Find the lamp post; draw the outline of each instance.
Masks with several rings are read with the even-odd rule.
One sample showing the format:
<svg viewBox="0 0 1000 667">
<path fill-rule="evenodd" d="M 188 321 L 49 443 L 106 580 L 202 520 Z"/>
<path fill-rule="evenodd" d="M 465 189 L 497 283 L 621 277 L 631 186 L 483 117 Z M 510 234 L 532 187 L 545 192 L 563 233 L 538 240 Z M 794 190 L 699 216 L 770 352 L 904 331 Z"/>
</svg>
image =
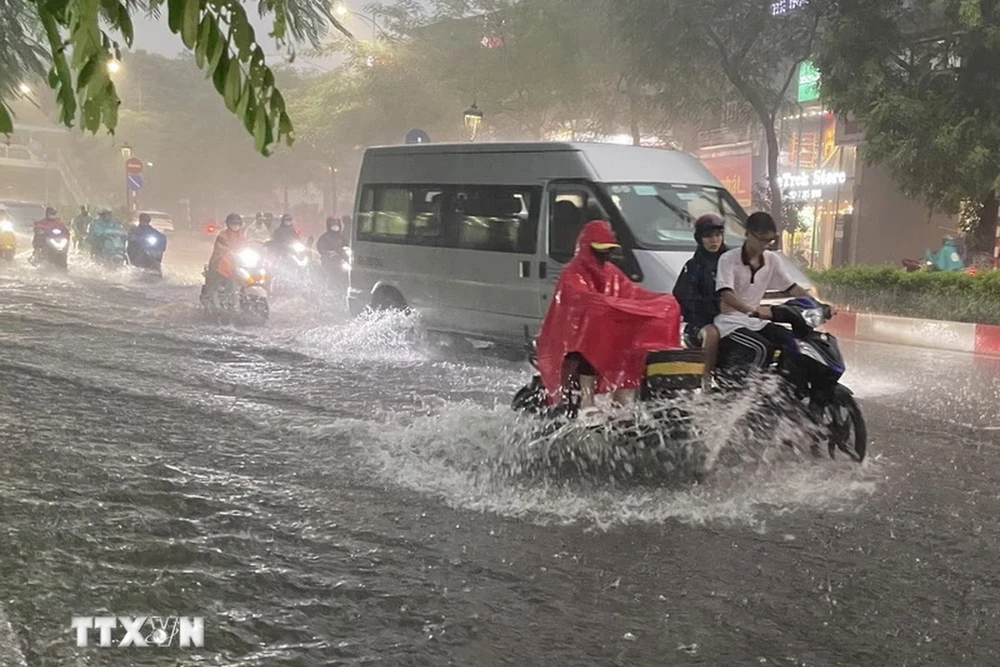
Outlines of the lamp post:
<svg viewBox="0 0 1000 667">
<path fill-rule="evenodd" d="M 125 179 L 125 213 L 127 217 L 131 214 L 132 206 L 132 195 L 129 188 L 128 169 L 127 164 L 132 155 L 132 148 L 128 142 L 124 142 L 120 148 L 120 150 L 123 160 L 123 168 Z"/>
<path fill-rule="evenodd" d="M 463 113 L 465 125 L 470 134 L 470 141 L 475 141 L 478 131 L 483 119 L 484 115 L 474 100 L 473 104 Z"/>
</svg>

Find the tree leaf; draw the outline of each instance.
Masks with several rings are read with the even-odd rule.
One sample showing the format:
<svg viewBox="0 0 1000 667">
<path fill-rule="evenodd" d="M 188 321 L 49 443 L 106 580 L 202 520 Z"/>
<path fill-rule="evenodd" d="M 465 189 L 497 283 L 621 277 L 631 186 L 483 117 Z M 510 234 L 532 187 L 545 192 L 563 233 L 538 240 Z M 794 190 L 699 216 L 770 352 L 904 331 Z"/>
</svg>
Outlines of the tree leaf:
<svg viewBox="0 0 1000 667">
<path fill-rule="evenodd" d="M 167 0 L 168 8 L 168 25 L 171 31 L 176 34 L 180 33 L 183 25 L 186 2 L 198 0 Z"/>
<path fill-rule="evenodd" d="M 10 110 L 6 104 L 0 101 L 0 133 L 9 134 L 13 132 L 13 119 Z"/>
<path fill-rule="evenodd" d="M 122 34 L 127 46 L 131 47 L 134 42 L 134 27 L 127 7 L 123 4 L 119 3 L 118 5 L 117 20 L 115 25 Z"/>
<path fill-rule="evenodd" d="M 244 11 L 240 8 L 233 16 L 233 42 L 237 49 L 240 59 L 244 61 L 248 60 L 252 54 L 251 47 L 254 41 L 254 31 Z"/>
<path fill-rule="evenodd" d="M 209 62 L 207 68 L 207 72 L 211 74 L 215 72 L 227 51 L 227 42 L 217 22 L 213 19 L 213 28 L 210 34 L 211 35 L 209 49 L 208 53 L 209 57 Z"/>
<path fill-rule="evenodd" d="M 99 64 L 103 64 L 103 60 L 96 54 L 89 59 L 80 71 L 78 75 L 76 89 L 78 93 L 88 86 Z"/>
<path fill-rule="evenodd" d="M 220 95 L 225 95 L 228 72 L 231 62 L 225 49 L 224 49 L 221 57 L 212 75 L 214 84 L 217 91 Z"/>
<path fill-rule="evenodd" d="M 270 123 L 265 105 L 262 104 L 257 107 L 254 128 L 255 149 L 259 152 L 265 152 L 266 148 L 269 143 L 269 127 Z"/>
<path fill-rule="evenodd" d="M 196 60 L 196 64 L 199 69 L 204 69 L 207 54 L 210 42 L 210 35 L 212 28 L 212 14 L 206 13 L 201 22 L 199 29 L 198 39 L 195 51 Z"/>
<path fill-rule="evenodd" d="M 194 49 L 197 42 L 199 23 L 199 18 L 201 14 L 201 0 L 185 0 L 185 3 L 182 28 L 182 41 L 188 49 Z"/>
<path fill-rule="evenodd" d="M 224 99 L 227 109 L 231 112 L 235 112 L 241 93 L 241 72 L 238 60 L 233 59 L 229 61 L 229 69 L 227 73 L 225 86 Z"/>
</svg>

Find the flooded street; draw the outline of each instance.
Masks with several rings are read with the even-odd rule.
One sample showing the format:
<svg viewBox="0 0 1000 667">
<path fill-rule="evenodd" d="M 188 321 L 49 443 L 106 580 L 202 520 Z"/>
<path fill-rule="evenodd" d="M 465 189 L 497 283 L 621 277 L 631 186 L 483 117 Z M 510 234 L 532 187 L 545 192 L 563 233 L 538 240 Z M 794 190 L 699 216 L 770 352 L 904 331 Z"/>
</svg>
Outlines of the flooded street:
<svg viewBox="0 0 1000 667">
<path fill-rule="evenodd" d="M 843 461 L 777 461 L 767 465 L 719 467 L 703 485 L 666 488 L 543 485 L 496 474 L 491 463 L 525 431 L 506 403 L 527 375 L 524 365 L 482 355 L 455 357 L 414 344 L 403 317 L 348 321 L 338 304 L 299 298 L 274 301 L 272 321 L 260 329 L 223 327 L 201 321 L 196 259 L 157 285 L 134 284 L 82 268 L 62 277 L 40 275 L 23 264 L 0 272 L 0 591 L 0 665 L 791 665 L 987 665 L 1000 663 L 996 552 L 1000 544 L 1000 361 L 924 350 L 844 343 L 851 369 L 845 383 L 857 392 L 870 426 L 869 460 L 861 469 Z M 203 649 L 77 648 L 70 617 L 109 615 L 204 616 Z M 720 415 L 718 433 L 733 416 Z"/>
</svg>

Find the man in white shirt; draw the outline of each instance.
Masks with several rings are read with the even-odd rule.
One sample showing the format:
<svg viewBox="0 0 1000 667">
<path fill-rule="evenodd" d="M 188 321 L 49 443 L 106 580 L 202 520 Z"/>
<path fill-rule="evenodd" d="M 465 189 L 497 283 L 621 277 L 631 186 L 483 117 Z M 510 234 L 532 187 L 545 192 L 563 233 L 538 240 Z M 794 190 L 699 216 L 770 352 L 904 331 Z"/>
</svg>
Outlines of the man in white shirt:
<svg viewBox="0 0 1000 667">
<path fill-rule="evenodd" d="M 767 212 L 757 212 L 748 217 L 746 228 L 746 239 L 743 247 L 726 252 L 719 260 L 716 278 L 716 288 L 720 301 L 720 314 L 714 319 L 722 340 L 721 346 L 738 366 L 763 368 L 769 364 L 776 349 L 788 342 L 791 334 L 787 329 L 769 322 L 771 318 L 770 308 L 759 304 L 768 291 L 786 291 L 796 297 L 809 295 L 808 291 L 794 282 L 788 275 L 778 254 L 769 250 L 777 239 L 778 233 L 774 219 Z"/>
</svg>

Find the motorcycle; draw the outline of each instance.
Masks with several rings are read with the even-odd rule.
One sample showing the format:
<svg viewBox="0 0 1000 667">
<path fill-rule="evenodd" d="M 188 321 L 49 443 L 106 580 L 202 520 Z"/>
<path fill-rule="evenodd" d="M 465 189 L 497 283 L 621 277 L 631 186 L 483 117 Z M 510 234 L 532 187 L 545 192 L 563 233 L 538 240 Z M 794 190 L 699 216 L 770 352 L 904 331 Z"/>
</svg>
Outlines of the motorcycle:
<svg viewBox="0 0 1000 667">
<path fill-rule="evenodd" d="M 353 255 L 350 247 L 344 246 L 338 251 L 329 251 L 323 254 L 321 258 L 322 267 L 329 287 L 336 292 L 342 292 L 346 294 L 349 276 L 352 266 Z"/>
<path fill-rule="evenodd" d="M 266 244 L 266 248 L 271 277 L 269 291 L 272 293 L 284 291 L 287 285 L 307 286 L 312 283 L 313 273 L 312 252 L 310 247 L 299 241 L 293 241 L 285 246 L 276 246 L 273 242 Z"/>
<path fill-rule="evenodd" d="M 127 245 L 127 234 L 122 230 L 108 230 L 97 239 L 93 258 L 99 263 L 110 268 L 119 268 L 128 264 Z"/>
<path fill-rule="evenodd" d="M 47 264 L 64 271 L 68 268 L 69 236 L 61 229 L 55 228 L 44 231 L 42 242 L 39 248 L 35 249 L 29 261 L 34 267 Z"/>
<path fill-rule="evenodd" d="M 253 247 L 244 247 L 233 254 L 235 274 L 227 280 L 219 281 L 214 293 L 210 293 L 207 282 L 202 288 L 200 300 L 205 312 L 211 317 L 225 321 L 231 321 L 238 316 L 255 323 L 263 324 L 269 318 L 268 289 L 268 275 L 263 263 L 263 256 L 260 249 Z M 209 270 L 206 265 L 203 275 L 208 278 Z"/>
<path fill-rule="evenodd" d="M 146 236 L 128 238 L 127 253 L 130 264 L 143 272 L 146 276 L 157 277 L 162 277 L 162 260 L 165 248 L 163 240 L 158 235 L 150 234 Z"/>
<path fill-rule="evenodd" d="M 798 423 L 807 423 L 820 440 L 825 441 L 829 458 L 835 458 L 838 452 L 859 463 L 864 460 L 867 450 L 867 427 L 861 411 L 850 390 L 839 382 L 847 368 L 835 337 L 815 330 L 831 319 L 832 310 L 810 298 L 798 298 L 771 307 L 773 322 L 791 327 L 794 344 L 776 352 L 766 370 L 778 377 L 781 391 L 768 397 L 758 417 L 766 420 L 771 415 L 789 416 Z M 701 350 L 671 350 L 651 353 L 647 356 L 646 374 L 639 395 L 640 401 L 659 411 L 655 421 L 661 426 L 660 438 L 677 442 L 664 448 L 673 467 L 678 455 L 691 459 L 693 432 L 690 426 L 690 417 L 684 409 L 668 402 L 684 392 L 700 390 L 703 368 Z M 568 357 L 564 368 L 562 401 L 556 406 L 548 406 L 540 376 L 535 375 L 530 383 L 517 392 L 512 401 L 513 410 L 547 417 L 553 433 L 577 418 L 580 404 L 578 361 Z M 715 376 L 720 392 L 739 392 L 744 390 L 743 377 L 734 376 L 731 362 L 722 353 Z M 638 441 L 615 446 L 620 450 L 613 455 L 618 459 L 630 457 L 640 450 L 641 457 L 654 456 L 653 466 L 665 463 L 663 456 L 650 450 L 642 441 L 649 434 L 637 433 Z M 559 447 L 546 453 L 547 465 L 564 466 L 568 459 L 581 468 L 581 452 Z M 697 470 L 705 457 L 702 451 L 695 462 Z M 819 443 L 814 442 L 811 451 L 818 453 Z M 532 353 L 531 363 L 537 370 L 537 361 Z"/>
<path fill-rule="evenodd" d="M 15 257 L 16 247 L 16 238 L 12 221 L 8 219 L 4 219 L 0 221 L 0 259 L 7 261 L 13 261 Z"/>
</svg>

